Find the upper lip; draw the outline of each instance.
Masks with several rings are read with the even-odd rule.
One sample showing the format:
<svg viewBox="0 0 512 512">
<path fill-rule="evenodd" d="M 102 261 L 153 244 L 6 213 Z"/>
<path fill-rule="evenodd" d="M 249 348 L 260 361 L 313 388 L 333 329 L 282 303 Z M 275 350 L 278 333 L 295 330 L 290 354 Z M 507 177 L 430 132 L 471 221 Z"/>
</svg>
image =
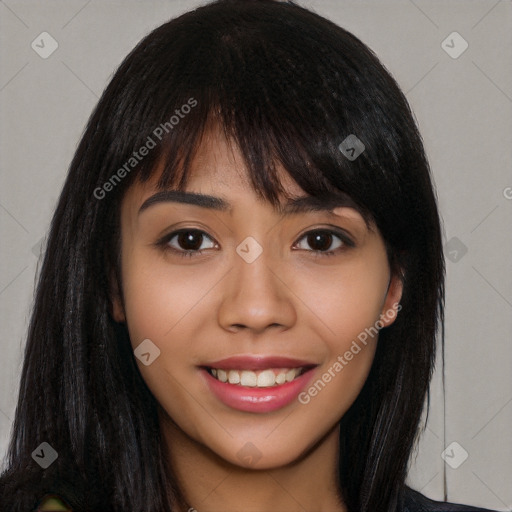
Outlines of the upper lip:
<svg viewBox="0 0 512 512">
<path fill-rule="evenodd" d="M 204 364 L 203 366 L 210 368 L 249 370 L 259 370 L 273 368 L 288 368 L 311 367 L 318 366 L 310 361 L 296 359 L 287 357 L 275 356 L 265 356 L 241 355 L 227 358 Z"/>
</svg>

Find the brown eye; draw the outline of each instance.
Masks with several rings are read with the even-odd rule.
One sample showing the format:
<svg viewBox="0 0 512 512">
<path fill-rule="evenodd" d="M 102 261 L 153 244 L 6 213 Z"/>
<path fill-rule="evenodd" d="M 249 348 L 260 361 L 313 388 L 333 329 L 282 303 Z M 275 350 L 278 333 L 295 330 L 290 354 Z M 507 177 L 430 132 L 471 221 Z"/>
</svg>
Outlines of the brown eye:
<svg viewBox="0 0 512 512">
<path fill-rule="evenodd" d="M 179 247 L 188 250 L 198 250 L 201 245 L 203 236 L 200 233 L 188 231 L 189 232 L 182 232 L 177 235 L 177 242 Z"/>
<path fill-rule="evenodd" d="M 193 230 L 189 229 L 176 232 L 169 235 L 167 243 L 173 250 L 190 252 L 197 251 L 201 251 L 204 249 L 216 247 L 215 245 L 210 237 L 200 230 Z M 209 240 L 212 242 L 210 246 L 204 247 L 205 240 Z"/>
<path fill-rule="evenodd" d="M 306 233 L 300 240 L 296 246 L 300 249 L 308 250 L 312 252 L 329 254 L 333 253 L 337 250 L 341 250 L 346 247 L 352 247 L 354 246 L 353 242 L 346 237 L 333 231 L 324 229 L 325 230 L 316 230 Z"/>
<path fill-rule="evenodd" d="M 333 237 L 331 233 L 323 232 L 318 232 L 314 233 L 310 233 L 305 237 L 309 245 L 313 250 L 324 251 L 329 250 L 333 241 Z"/>
</svg>

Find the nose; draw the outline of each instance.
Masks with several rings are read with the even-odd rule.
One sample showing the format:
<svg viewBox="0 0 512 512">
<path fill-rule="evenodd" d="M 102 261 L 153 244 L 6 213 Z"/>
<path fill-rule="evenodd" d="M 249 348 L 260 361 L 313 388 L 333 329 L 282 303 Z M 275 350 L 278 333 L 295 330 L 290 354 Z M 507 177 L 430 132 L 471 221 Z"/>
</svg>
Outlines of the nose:
<svg viewBox="0 0 512 512">
<path fill-rule="evenodd" d="M 234 258 L 234 268 L 228 274 L 222 299 L 218 312 L 218 322 L 224 329 L 234 332 L 245 329 L 258 333 L 262 332 L 271 327 L 283 330 L 289 329 L 295 323 L 297 318 L 293 298 L 293 293 L 286 283 L 286 278 L 266 256 L 265 251 L 255 260 L 249 263 L 236 254 Z"/>
</svg>

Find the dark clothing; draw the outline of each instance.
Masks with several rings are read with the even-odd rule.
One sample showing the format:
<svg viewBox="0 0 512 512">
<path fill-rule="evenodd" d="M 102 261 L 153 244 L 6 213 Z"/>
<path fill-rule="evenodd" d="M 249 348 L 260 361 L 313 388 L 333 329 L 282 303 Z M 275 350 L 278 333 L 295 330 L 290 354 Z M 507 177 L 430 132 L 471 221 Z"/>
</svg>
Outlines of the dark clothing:
<svg viewBox="0 0 512 512">
<path fill-rule="evenodd" d="M 401 512 L 485 512 L 493 512 L 486 509 L 477 507 L 473 507 L 450 503 L 433 501 L 427 498 L 418 492 L 411 489 L 406 489 L 404 506 Z"/>
</svg>

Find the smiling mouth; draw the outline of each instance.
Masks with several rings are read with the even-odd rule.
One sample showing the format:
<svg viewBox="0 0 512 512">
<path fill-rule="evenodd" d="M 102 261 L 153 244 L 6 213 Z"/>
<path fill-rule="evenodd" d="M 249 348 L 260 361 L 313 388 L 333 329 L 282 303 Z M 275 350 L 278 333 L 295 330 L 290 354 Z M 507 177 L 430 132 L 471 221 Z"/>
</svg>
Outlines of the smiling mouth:
<svg viewBox="0 0 512 512">
<path fill-rule="evenodd" d="M 286 383 L 291 382 L 312 368 L 315 365 L 292 368 L 270 368 L 259 371 L 216 368 L 205 367 L 206 371 L 214 378 L 219 381 L 241 387 L 258 388 L 263 388 L 276 387 Z"/>
</svg>

